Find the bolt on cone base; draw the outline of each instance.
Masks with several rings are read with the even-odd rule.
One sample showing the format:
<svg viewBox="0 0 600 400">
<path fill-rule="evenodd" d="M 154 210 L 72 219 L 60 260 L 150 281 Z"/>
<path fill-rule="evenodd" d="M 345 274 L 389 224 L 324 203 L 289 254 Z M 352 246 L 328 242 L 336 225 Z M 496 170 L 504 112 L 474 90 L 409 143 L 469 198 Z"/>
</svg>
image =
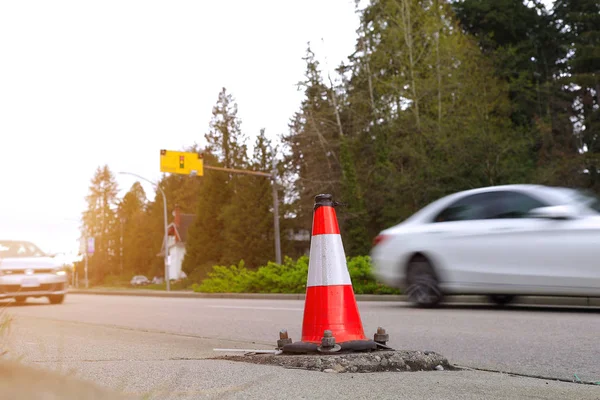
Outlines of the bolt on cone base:
<svg viewBox="0 0 600 400">
<path fill-rule="evenodd" d="M 319 346 L 317 347 L 317 351 L 321 353 L 331 353 L 338 352 L 341 350 L 341 346 L 337 344 L 332 347 L 327 347 Z"/>
</svg>

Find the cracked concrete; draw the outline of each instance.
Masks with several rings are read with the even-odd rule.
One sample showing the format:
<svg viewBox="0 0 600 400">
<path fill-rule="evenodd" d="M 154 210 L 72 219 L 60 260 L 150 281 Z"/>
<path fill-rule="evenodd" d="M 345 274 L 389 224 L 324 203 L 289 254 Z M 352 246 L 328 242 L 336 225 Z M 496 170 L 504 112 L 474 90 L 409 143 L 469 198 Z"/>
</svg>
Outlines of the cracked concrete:
<svg viewBox="0 0 600 400">
<path fill-rule="evenodd" d="M 293 368 L 317 371 L 341 373 L 350 372 L 358 373 L 375 372 L 433 371 L 454 369 L 445 357 L 433 352 L 411 351 L 397 350 L 399 351 L 382 351 L 333 354 L 325 355 L 316 354 L 312 355 L 276 355 L 270 354 L 230 355 L 220 356 L 213 359 L 236 361 L 265 365 L 277 365 L 286 368 Z"/>
</svg>

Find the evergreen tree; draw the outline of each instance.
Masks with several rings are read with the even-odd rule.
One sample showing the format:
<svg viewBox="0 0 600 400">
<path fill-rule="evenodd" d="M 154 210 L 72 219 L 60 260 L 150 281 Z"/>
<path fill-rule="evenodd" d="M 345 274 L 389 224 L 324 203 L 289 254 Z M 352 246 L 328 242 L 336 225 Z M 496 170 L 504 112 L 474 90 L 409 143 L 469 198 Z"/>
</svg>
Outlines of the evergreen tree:
<svg viewBox="0 0 600 400">
<path fill-rule="evenodd" d="M 305 81 L 298 85 L 304 90 L 305 97 L 299 110 L 292 119 L 289 133 L 281 138 L 286 147 L 287 152 L 284 162 L 286 173 L 293 184 L 292 193 L 288 193 L 288 197 L 294 199 L 295 206 L 293 211 L 295 215 L 298 226 L 308 230 L 312 222 L 312 211 L 315 196 L 320 193 L 330 193 L 337 197 L 341 194 L 340 190 L 341 170 L 339 155 L 340 132 L 331 91 L 323 82 L 319 65 L 312 50 L 308 48 L 305 59 L 306 63 Z"/>
<path fill-rule="evenodd" d="M 143 188 L 139 182 L 135 182 L 123 198 L 118 207 L 118 216 L 120 224 L 121 248 L 122 256 L 120 274 L 126 276 L 137 274 L 146 274 L 153 261 L 153 255 L 147 251 L 148 247 L 148 242 L 152 242 L 151 238 L 148 234 L 146 218 L 146 195 Z"/>
<path fill-rule="evenodd" d="M 534 127 L 538 118 L 549 118 L 556 95 L 556 87 L 553 78 L 561 66 L 561 60 L 565 55 L 560 33 L 552 16 L 541 1 L 535 0 L 525 2 L 521 0 L 461 0 L 452 3 L 463 30 L 476 37 L 485 57 L 493 63 L 497 77 L 509 83 L 512 121 L 518 126 L 524 126 L 530 129 Z"/>
<path fill-rule="evenodd" d="M 531 167 L 525 152 L 530 139 L 511 125 L 507 86 L 495 79 L 492 67 L 483 57 L 477 44 L 458 28 L 452 8 L 444 1 L 398 0 L 374 0 L 362 12 L 356 52 L 350 57 L 350 64 L 341 67 L 339 71 L 348 76 L 345 103 L 347 107 L 342 113 L 346 134 L 351 137 L 351 158 L 356 161 L 358 187 L 364 195 L 366 214 L 363 224 L 372 238 L 384 226 L 390 226 L 442 195 L 463 189 L 524 179 Z"/>
<path fill-rule="evenodd" d="M 94 238 L 95 242 L 94 254 L 89 259 L 89 278 L 96 282 L 101 282 L 105 275 L 115 273 L 118 268 L 119 246 L 118 238 L 115 234 L 116 230 L 116 214 L 113 208 L 116 204 L 116 198 L 118 190 L 114 175 L 106 165 L 97 168 L 89 188 L 89 193 L 86 197 L 87 209 L 83 214 L 83 235 L 88 238 Z"/>
<path fill-rule="evenodd" d="M 241 130 L 240 125 L 240 121 L 237 116 L 238 107 L 231 95 L 229 95 L 224 87 L 219 94 L 217 102 L 212 111 L 213 117 L 211 121 L 209 133 L 205 135 L 208 145 L 207 150 L 215 155 L 225 168 L 237 168 L 245 166 L 247 159 L 247 148 L 245 143 L 246 139 Z"/>
<path fill-rule="evenodd" d="M 573 125 L 573 135 L 576 140 L 576 160 L 568 169 L 572 176 L 577 178 L 576 183 L 593 189 L 600 193 L 600 49 L 600 2 L 593 0 L 557 0 L 554 5 L 554 13 L 558 25 L 565 36 L 566 42 L 570 44 L 566 70 L 559 81 L 569 101 L 568 111 Z M 584 156 L 579 156 L 580 151 Z"/>
<path fill-rule="evenodd" d="M 224 254 L 223 262 L 227 264 L 237 263 L 242 258 L 248 267 L 258 267 L 265 264 L 270 260 L 274 260 L 274 242 L 272 189 L 270 179 L 265 177 L 244 175 L 238 178 L 235 195 L 231 199 L 230 203 L 223 210 L 223 220 L 227 222 L 224 228 L 224 236 L 226 244 L 226 250 Z M 250 165 L 251 170 L 270 173 L 274 157 L 270 142 L 266 137 L 263 129 L 257 137 L 254 147 L 254 153 Z"/>
<path fill-rule="evenodd" d="M 214 265 L 228 259 L 225 231 L 228 221 L 224 221 L 224 211 L 232 198 L 236 194 L 239 177 L 233 174 L 219 171 L 209 171 L 201 180 L 198 195 L 196 218 L 190 229 L 183 266 L 184 271 L 189 274 L 197 269 L 198 276 L 202 277 Z M 213 117 L 210 124 L 210 132 L 205 136 L 209 145 L 205 154 L 205 161 L 206 165 L 221 166 L 227 168 L 243 168 L 247 166 L 247 160 L 245 139 L 240 128 L 240 122 L 237 116 L 237 105 L 231 95 L 223 88 L 213 109 Z"/>
<path fill-rule="evenodd" d="M 565 85 L 558 77 L 568 75 L 568 66 L 565 62 L 570 42 L 557 20 L 557 13 L 548 12 L 541 1 L 502 0 L 462 0 L 453 3 L 463 29 L 476 37 L 485 56 L 493 63 L 497 77 L 509 84 L 511 107 L 511 117 L 514 125 L 524 133 L 535 138 L 535 143 L 530 149 L 530 162 L 535 163 L 538 170 L 532 180 L 540 183 L 570 185 L 579 175 L 576 171 L 577 147 L 570 118 L 571 98 L 564 90 Z"/>
</svg>

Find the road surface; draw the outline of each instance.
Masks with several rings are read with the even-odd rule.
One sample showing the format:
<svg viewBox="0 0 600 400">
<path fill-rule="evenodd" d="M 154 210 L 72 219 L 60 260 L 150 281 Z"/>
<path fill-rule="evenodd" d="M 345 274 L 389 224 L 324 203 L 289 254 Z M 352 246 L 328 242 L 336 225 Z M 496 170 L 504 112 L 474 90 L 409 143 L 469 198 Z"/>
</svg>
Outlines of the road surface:
<svg viewBox="0 0 600 400">
<path fill-rule="evenodd" d="M 137 394 L 154 393 L 159 398 L 205 398 L 226 396 L 244 398 L 288 398 L 317 397 L 346 390 L 354 398 L 369 398 L 376 392 L 378 398 L 396 398 L 400 390 L 408 398 L 487 398 L 494 393 L 502 398 L 520 398 L 531 396 L 546 398 L 581 398 L 600 399 L 600 386 L 580 385 L 555 381 L 572 380 L 575 373 L 582 381 L 600 381 L 600 308 L 519 307 L 502 309 L 486 306 L 454 306 L 431 310 L 416 309 L 399 302 L 360 302 L 359 307 L 366 334 L 371 337 L 379 325 L 385 327 L 390 335 L 389 345 L 397 349 L 430 350 L 443 354 L 452 364 L 477 369 L 509 373 L 545 379 L 523 378 L 481 371 L 350 374 L 336 375 L 206 359 L 218 355 L 213 348 L 274 348 L 280 328 L 287 328 L 293 340 L 299 340 L 303 313 L 303 302 L 292 300 L 193 299 L 84 295 L 71 294 L 62 305 L 48 305 L 45 300 L 31 300 L 24 306 L 9 305 L 7 309 L 12 317 L 9 353 L 25 362 L 73 374 L 111 388 Z"/>
</svg>

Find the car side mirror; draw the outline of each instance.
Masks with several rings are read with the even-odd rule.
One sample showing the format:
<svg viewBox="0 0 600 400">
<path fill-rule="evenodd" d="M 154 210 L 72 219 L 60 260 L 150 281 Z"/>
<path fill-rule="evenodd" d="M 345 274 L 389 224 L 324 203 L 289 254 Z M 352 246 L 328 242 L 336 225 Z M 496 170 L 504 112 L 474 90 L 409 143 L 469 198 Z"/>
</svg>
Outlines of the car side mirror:
<svg viewBox="0 0 600 400">
<path fill-rule="evenodd" d="M 557 206 L 552 206 L 536 208 L 529 212 L 529 216 L 533 218 L 540 218 L 556 220 L 566 220 L 575 219 L 577 216 L 577 212 L 572 207 L 564 205 Z"/>
</svg>

